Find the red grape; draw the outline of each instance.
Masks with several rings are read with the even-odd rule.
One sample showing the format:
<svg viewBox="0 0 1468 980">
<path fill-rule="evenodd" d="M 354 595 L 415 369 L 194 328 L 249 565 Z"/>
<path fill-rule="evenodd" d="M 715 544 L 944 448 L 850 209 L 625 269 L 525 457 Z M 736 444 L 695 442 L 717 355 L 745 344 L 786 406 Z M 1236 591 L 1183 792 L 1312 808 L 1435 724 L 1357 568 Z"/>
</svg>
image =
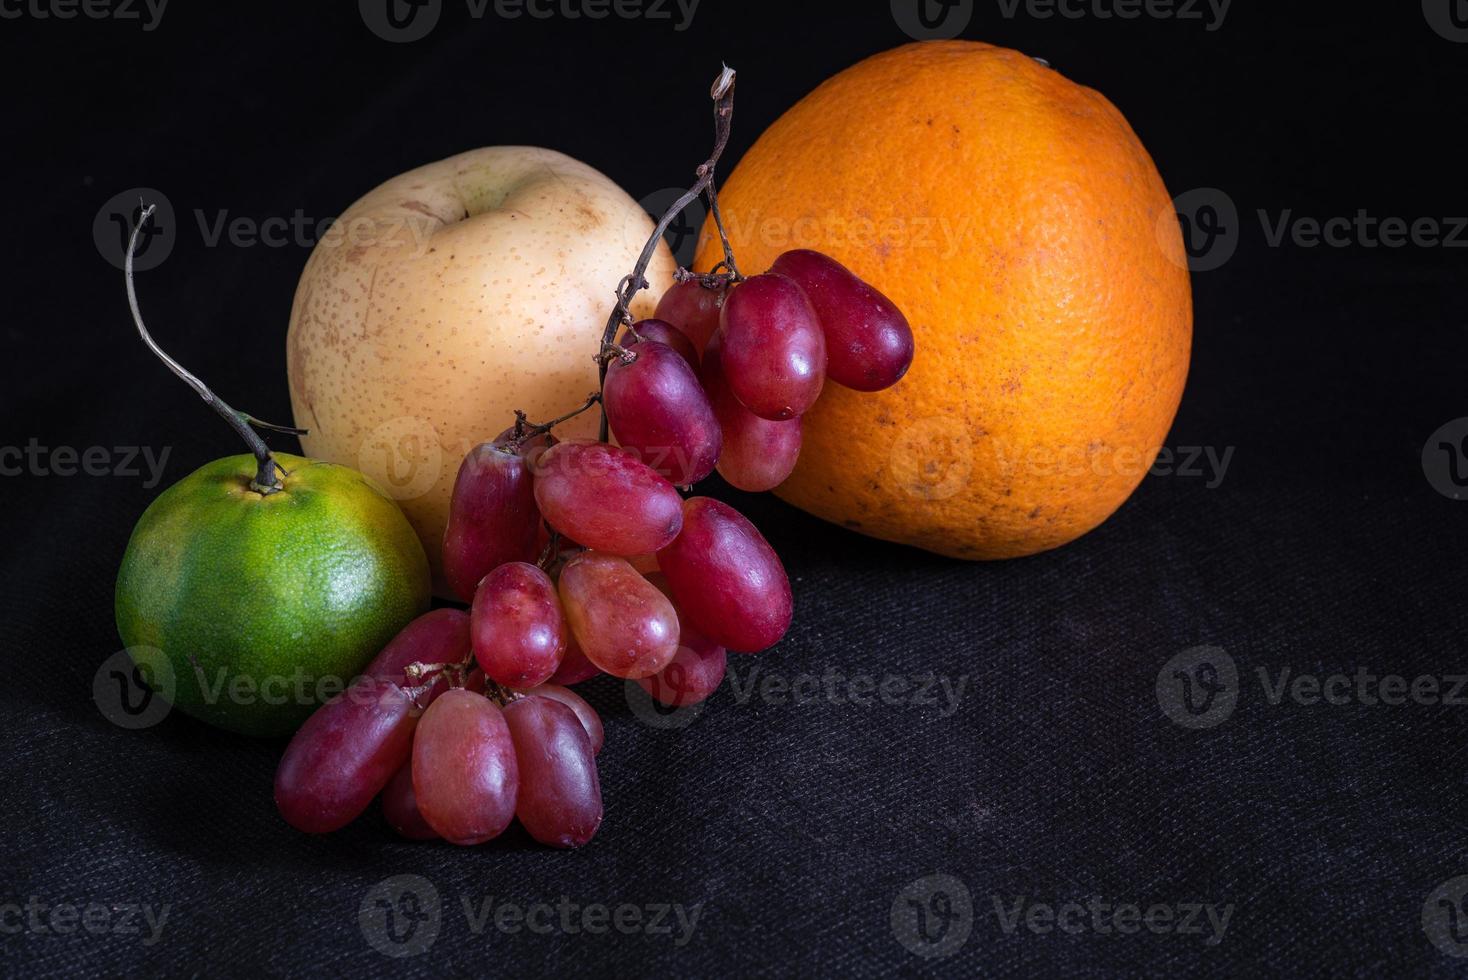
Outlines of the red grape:
<svg viewBox="0 0 1468 980">
<path fill-rule="evenodd" d="M 716 334 L 705 351 L 701 371 L 702 382 L 723 435 L 723 444 L 716 468 L 728 483 L 741 490 L 757 492 L 773 489 L 790 475 L 798 459 L 802 441 L 800 417 L 778 421 L 761 418 L 750 411 L 733 395 L 723 374 L 720 337 Z"/>
<path fill-rule="evenodd" d="M 656 319 L 644 319 L 634 324 L 636 331 L 644 340 L 662 343 L 670 347 L 686 360 L 690 367 L 697 371 L 700 361 L 699 352 L 688 335 L 667 321 Z M 615 342 L 620 346 L 626 348 L 633 339 L 630 330 L 624 329 Z"/>
<path fill-rule="evenodd" d="M 534 839 L 551 846 L 572 847 L 583 845 L 593 837 L 604 815 L 597 771 L 589 736 L 575 712 L 561 701 L 541 696 L 525 696 L 509 703 L 503 710 L 513 741 L 520 778 L 515 815 Z"/>
<path fill-rule="evenodd" d="M 634 555 L 656 551 L 672 540 L 681 528 L 681 501 L 673 485 L 645 464 L 631 450 L 587 440 L 561 442 L 539 456 L 535 467 L 534 496 L 547 521 L 557 530 L 589 548 L 616 554 Z"/>
<path fill-rule="evenodd" d="M 366 676 L 394 683 L 406 690 L 419 686 L 423 682 L 407 678 L 404 670 L 413 663 L 429 664 L 462 663 L 468 659 L 470 651 L 470 615 L 460 610 L 445 608 L 428 612 L 416 618 L 400 631 L 364 670 Z M 416 698 L 419 707 L 424 707 L 449 687 L 450 678 L 444 671 L 431 677 L 428 690 Z"/>
<path fill-rule="evenodd" d="M 844 386 L 862 391 L 876 391 L 894 385 L 907 371 L 914 355 L 914 338 L 905 316 L 886 296 L 829 256 L 813 250 L 801 249 L 786 252 L 776 258 L 769 271 L 789 277 L 804 291 L 818 317 L 826 338 L 828 377 Z"/>
<path fill-rule="evenodd" d="M 413 790 L 410 758 L 397 772 L 382 791 L 381 800 L 384 817 L 399 835 L 409 839 L 418 840 L 437 839 L 439 835 L 427 824 L 418 808 Z"/>
<path fill-rule="evenodd" d="M 550 683 L 561 685 L 570 685 L 577 684 L 603 673 L 600 668 L 591 662 L 581 650 L 568 623 L 567 638 L 567 648 L 560 665 L 550 679 Z"/>
<path fill-rule="evenodd" d="M 708 289 L 693 280 L 673 284 L 660 298 L 654 314 L 655 318 L 669 323 L 687 335 L 701 354 L 710 338 L 719 325 L 720 310 L 728 289 Z"/>
<path fill-rule="evenodd" d="M 692 626 L 725 648 L 753 654 L 778 642 L 790 624 L 793 608 L 789 582 L 779 557 L 751 523 L 730 506 L 708 497 L 693 497 L 685 501 L 684 528 L 675 541 L 659 553 L 659 566 L 666 576 L 680 611 Z"/>
<path fill-rule="evenodd" d="M 610 361 L 604 385 L 604 402 L 611 431 L 622 446 L 637 453 L 644 462 L 677 486 L 688 486 L 709 476 L 718 460 L 722 439 L 720 427 L 693 367 L 669 345 L 646 339 L 627 348 L 636 359 L 628 364 L 619 355 Z"/>
<path fill-rule="evenodd" d="M 598 552 L 582 552 L 568 561 L 561 573 L 559 585 L 563 608 L 576 639 L 587 658 L 601 670 L 622 678 L 637 678 L 655 673 L 674 657 L 678 648 L 678 620 L 672 602 L 621 558 Z"/>
<path fill-rule="evenodd" d="M 784 276 L 769 273 L 751 277 L 733 288 L 722 308 L 720 329 L 724 375 L 737 398 L 755 415 L 774 420 L 789 419 L 804 413 L 817 401 L 824 380 L 827 358 L 824 335 L 814 310 L 798 285 Z"/>
<path fill-rule="evenodd" d="M 531 687 L 546 681 L 555 673 L 565 651 L 567 631 L 555 585 L 547 574 L 535 565 L 523 562 L 512 562 L 499 566 L 483 578 L 475 595 L 472 610 L 472 638 L 475 657 L 487 676 L 501 684 L 512 687 Z"/>
<path fill-rule="evenodd" d="M 513 819 L 519 782 L 517 762 L 508 726 L 500 710 L 485 696 L 456 688 L 439 697 L 426 711 L 419 726 L 412 753 L 413 788 L 420 811 L 429 825 L 447 841 L 463 845 L 482 843 L 499 835 Z"/>
<path fill-rule="evenodd" d="M 509 561 L 534 561 L 537 556 L 537 536 L 541 521 L 535 498 L 530 465 L 525 454 L 512 448 L 506 441 L 478 445 L 464 457 L 453 487 L 443 550 L 444 575 L 453 592 L 464 601 L 472 601 L 478 581 L 494 568 Z"/>
<path fill-rule="evenodd" d="M 352 685 L 317 709 L 294 735 L 282 756 L 274 779 L 275 804 L 288 824 L 307 833 L 324 833 L 339 829 L 361 814 L 407 759 L 412 747 L 417 711 L 410 697 L 394 683 L 372 677 L 359 677 Z"/>
<path fill-rule="evenodd" d="M 524 694 L 547 697 L 562 702 L 574 711 L 585 729 L 590 740 L 593 755 L 600 754 L 604 741 L 604 727 L 598 714 L 585 700 L 573 691 L 557 684 L 546 683 L 527 690 Z"/>
<path fill-rule="evenodd" d="M 727 657 L 725 649 L 700 633 L 686 623 L 680 623 L 680 647 L 672 661 L 656 674 L 635 681 L 649 694 L 662 704 L 672 707 L 682 707 L 702 702 L 716 690 L 722 681 L 726 670 Z"/>
</svg>

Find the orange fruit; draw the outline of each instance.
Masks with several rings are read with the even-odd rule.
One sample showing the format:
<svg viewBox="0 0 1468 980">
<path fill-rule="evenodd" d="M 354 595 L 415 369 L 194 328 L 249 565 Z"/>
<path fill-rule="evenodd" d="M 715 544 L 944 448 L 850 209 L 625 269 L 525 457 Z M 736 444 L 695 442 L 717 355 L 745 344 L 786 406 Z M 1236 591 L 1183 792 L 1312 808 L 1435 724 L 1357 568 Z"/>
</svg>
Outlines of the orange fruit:
<svg viewBox="0 0 1468 980">
<path fill-rule="evenodd" d="M 1172 422 L 1185 383 L 1191 342 L 1191 295 L 1184 247 L 1170 198 L 1149 156 L 1121 114 L 1103 96 L 1020 53 L 973 41 L 914 43 L 871 57 L 824 82 L 765 130 L 720 189 L 720 203 L 737 261 L 746 274 L 764 270 L 787 248 L 813 248 L 828 253 L 888 295 L 907 315 L 917 342 L 912 368 L 896 386 L 877 393 L 857 393 L 830 382 L 804 421 L 804 444 L 795 473 L 775 492 L 801 509 L 866 534 L 962 558 L 995 559 L 1036 553 L 1068 542 L 1100 524 L 1124 502 L 1147 472 Z M 708 269 L 722 254 L 710 221 L 704 228 L 695 265 Z"/>
</svg>

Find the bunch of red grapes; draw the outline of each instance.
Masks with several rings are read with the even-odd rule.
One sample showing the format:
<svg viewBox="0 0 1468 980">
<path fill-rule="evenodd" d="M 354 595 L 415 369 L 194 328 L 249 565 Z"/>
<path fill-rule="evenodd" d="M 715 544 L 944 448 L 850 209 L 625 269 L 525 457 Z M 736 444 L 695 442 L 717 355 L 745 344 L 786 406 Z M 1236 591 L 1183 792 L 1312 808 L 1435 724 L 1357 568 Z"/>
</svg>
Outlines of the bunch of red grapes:
<svg viewBox="0 0 1468 980">
<path fill-rule="evenodd" d="M 600 401 L 618 445 L 589 440 L 562 441 L 524 420 L 467 454 L 456 477 L 443 553 L 446 579 L 471 610 L 436 609 L 409 624 L 343 694 L 321 706 L 294 737 L 276 773 L 276 803 L 288 823 L 307 832 L 331 832 L 356 818 L 380 794 L 385 817 L 402 836 L 475 845 L 498 836 L 516 817 L 535 840 L 570 848 L 590 841 L 603 815 L 595 757 L 604 739 L 597 712 L 567 687 L 603 673 L 635 681 L 664 705 L 685 706 L 705 700 L 723 680 L 728 650 L 755 654 L 778 642 L 790 624 L 793 598 L 783 564 L 756 528 L 733 508 L 712 498 L 678 494 L 717 470 L 733 486 L 750 491 L 772 489 L 790 475 L 800 452 L 802 414 L 814 404 L 827 377 L 854 390 L 875 391 L 897 382 L 911 363 L 914 339 L 903 315 L 885 296 L 834 260 L 813 250 L 782 253 L 767 273 L 751 277 L 691 276 L 664 294 L 653 318 L 629 325 L 611 350 Z"/>
</svg>

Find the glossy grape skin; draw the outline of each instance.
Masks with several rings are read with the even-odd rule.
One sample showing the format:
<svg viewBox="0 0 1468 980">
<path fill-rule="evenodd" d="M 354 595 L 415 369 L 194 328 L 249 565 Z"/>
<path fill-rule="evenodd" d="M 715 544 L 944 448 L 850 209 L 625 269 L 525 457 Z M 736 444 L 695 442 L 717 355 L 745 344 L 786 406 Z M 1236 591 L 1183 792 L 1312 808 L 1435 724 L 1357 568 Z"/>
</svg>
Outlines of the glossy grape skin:
<svg viewBox="0 0 1468 980">
<path fill-rule="evenodd" d="M 437 839 L 439 835 L 428 825 L 418 808 L 413 790 L 410 758 L 397 772 L 382 791 L 381 802 L 384 817 L 392 828 L 402 837 L 414 840 Z"/>
<path fill-rule="evenodd" d="M 604 403 L 611 432 L 622 446 L 636 452 L 642 460 L 675 486 L 688 486 L 709 476 L 718 460 L 722 442 L 721 429 L 693 367 L 670 346 L 648 339 L 626 348 L 636 359 L 630 363 L 617 356 L 610 361 L 604 384 Z"/>
<path fill-rule="evenodd" d="M 563 609 L 582 652 L 602 671 L 625 679 L 648 676 L 663 668 L 678 651 L 678 618 L 671 602 L 622 558 L 598 552 L 584 552 L 569 560 L 561 572 L 559 586 Z"/>
<path fill-rule="evenodd" d="M 602 670 L 589 660 L 581 650 L 568 623 L 568 639 L 566 652 L 557 670 L 548 682 L 557 685 L 573 685 L 603 674 Z"/>
<path fill-rule="evenodd" d="M 787 479 L 798 461 L 802 440 L 800 417 L 778 421 L 761 418 L 748 410 L 734 395 L 723 374 L 720 337 L 716 334 L 705 351 L 701 371 L 701 381 L 721 430 L 723 441 L 717 468 L 721 476 L 734 487 L 750 492 L 760 492 L 772 489 Z"/>
<path fill-rule="evenodd" d="M 484 443 L 471 450 L 462 461 L 453 487 L 442 555 L 445 579 L 456 595 L 465 602 L 472 601 L 478 581 L 494 568 L 509 561 L 534 561 L 537 556 L 536 541 L 541 521 L 535 498 L 531 466 L 525 454 L 510 447 L 507 442 Z"/>
<path fill-rule="evenodd" d="M 722 310 L 719 330 L 724 375 L 738 400 L 753 413 L 765 419 L 782 420 L 802 415 L 816 402 L 824 382 L 827 360 L 825 341 L 819 320 L 800 287 L 784 276 L 768 273 L 754 276 L 732 288 Z"/>
<path fill-rule="evenodd" d="M 661 297 L 654 313 L 654 318 L 670 323 L 690 339 L 701 355 L 710 338 L 719 325 L 721 307 L 728 293 L 728 289 L 707 289 L 695 281 L 674 283 Z"/>
<path fill-rule="evenodd" d="M 427 612 L 413 620 L 399 632 L 364 670 L 366 676 L 392 682 L 407 690 L 427 683 L 427 689 L 419 693 L 416 700 L 419 707 L 424 708 L 449 687 L 450 677 L 442 671 L 424 682 L 407 678 L 405 668 L 414 663 L 435 664 L 464 662 L 470 654 L 470 615 L 458 609 L 444 608 Z"/>
<path fill-rule="evenodd" d="M 793 604 L 788 578 L 778 556 L 754 526 L 730 506 L 711 498 L 694 496 L 685 501 L 684 528 L 676 540 L 658 554 L 660 569 L 666 576 L 680 612 L 695 629 L 730 650 L 752 653 L 768 648 L 783 636 L 791 621 Z"/>
<path fill-rule="evenodd" d="M 554 683 L 546 683 L 524 691 L 525 694 L 546 697 L 559 701 L 571 708 L 581 722 L 590 740 L 593 755 L 598 755 L 604 743 L 604 726 L 597 712 L 579 695 L 567 688 Z"/>
<path fill-rule="evenodd" d="M 567 629 L 555 585 L 544 571 L 535 565 L 523 562 L 514 562 L 498 566 L 483 578 L 475 595 L 472 610 L 471 634 L 475 658 L 488 677 L 501 684 L 517 688 L 532 687 L 549 679 L 558 668 L 566 648 Z"/>
<path fill-rule="evenodd" d="M 352 685 L 317 709 L 294 735 L 282 756 L 275 775 L 274 796 L 278 810 L 289 825 L 307 833 L 327 833 L 341 828 L 360 815 L 410 756 L 418 710 L 408 695 L 394 683 L 371 677 L 359 677 Z"/>
<path fill-rule="evenodd" d="M 414 791 L 422 817 L 442 838 L 459 845 L 479 844 L 500 835 L 513 819 L 520 778 L 511 734 L 500 709 L 484 696 L 460 688 L 442 694 L 424 714 L 413 743 L 412 764 Z"/>
<path fill-rule="evenodd" d="M 680 355 L 696 373 L 700 363 L 699 351 L 689 337 L 675 326 L 666 321 L 655 319 L 645 319 L 634 323 L 634 327 L 643 340 L 654 341 L 667 345 Z M 617 344 L 625 348 L 634 341 L 630 330 L 624 328 L 617 338 Z"/>
<path fill-rule="evenodd" d="M 801 249 L 786 252 L 777 257 L 769 270 L 794 280 L 802 288 L 815 311 L 826 338 L 828 378 L 859 391 L 877 391 L 895 384 L 907 372 L 914 354 L 914 337 L 906 317 L 885 295 L 829 256 L 813 250 Z"/>
<path fill-rule="evenodd" d="M 530 695 L 510 702 L 503 711 L 513 739 L 520 779 L 515 816 L 535 840 L 554 847 L 579 847 L 592 839 L 604 815 L 596 765 L 589 736 L 573 709 L 557 699 Z"/>
<path fill-rule="evenodd" d="M 633 555 L 657 551 L 673 539 L 681 527 L 681 501 L 673 485 L 642 462 L 633 451 L 590 440 L 574 440 L 558 444 L 541 455 L 536 463 L 534 493 L 542 513 L 553 528 L 587 547 L 612 554 Z"/>
</svg>

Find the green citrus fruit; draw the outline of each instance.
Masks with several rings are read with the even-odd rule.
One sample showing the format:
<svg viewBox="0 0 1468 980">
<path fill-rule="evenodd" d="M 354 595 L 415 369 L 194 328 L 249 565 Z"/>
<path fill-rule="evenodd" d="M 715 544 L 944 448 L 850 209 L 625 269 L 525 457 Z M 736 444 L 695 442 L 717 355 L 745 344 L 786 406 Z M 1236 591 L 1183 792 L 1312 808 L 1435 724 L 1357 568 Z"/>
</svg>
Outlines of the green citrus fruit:
<svg viewBox="0 0 1468 980">
<path fill-rule="evenodd" d="M 324 700 L 338 691 L 408 622 L 429 607 L 430 579 L 426 557 L 418 538 L 394 501 L 372 481 L 352 468 L 284 454 L 274 454 L 285 474 L 280 491 L 265 496 L 249 488 L 259 464 L 247 453 L 212 461 L 170 487 L 148 507 L 132 533 L 116 584 L 116 615 L 119 632 L 143 675 L 185 713 L 231 731 L 260 736 L 288 735 Z"/>
</svg>

